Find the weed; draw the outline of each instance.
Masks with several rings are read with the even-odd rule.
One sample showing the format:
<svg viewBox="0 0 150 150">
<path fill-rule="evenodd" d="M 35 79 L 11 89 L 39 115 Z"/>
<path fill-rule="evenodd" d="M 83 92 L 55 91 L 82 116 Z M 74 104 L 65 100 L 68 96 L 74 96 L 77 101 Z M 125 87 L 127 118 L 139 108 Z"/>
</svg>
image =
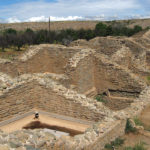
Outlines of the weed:
<svg viewBox="0 0 150 150">
<path fill-rule="evenodd" d="M 150 81 L 150 76 L 147 76 L 147 80 Z"/>
<path fill-rule="evenodd" d="M 106 103 L 108 102 L 104 99 L 103 95 L 98 95 L 94 98 L 99 102 Z"/>
<path fill-rule="evenodd" d="M 136 132 L 136 130 L 131 124 L 129 120 L 130 119 L 127 119 L 125 131 L 126 133 L 135 132 Z"/>
<path fill-rule="evenodd" d="M 138 120 L 140 119 L 136 117 L 135 116 L 134 121 L 137 126 L 143 126 L 143 122 L 142 124 L 141 120 Z"/>
<path fill-rule="evenodd" d="M 106 144 L 105 147 L 106 149 L 113 150 L 114 147 L 118 147 L 124 144 L 124 139 L 118 138 L 116 138 L 116 140 L 111 142 L 110 144 Z"/>
<path fill-rule="evenodd" d="M 137 144 L 133 147 L 125 147 L 124 150 L 148 150 L 144 147 L 145 143 L 141 142 Z"/>
</svg>

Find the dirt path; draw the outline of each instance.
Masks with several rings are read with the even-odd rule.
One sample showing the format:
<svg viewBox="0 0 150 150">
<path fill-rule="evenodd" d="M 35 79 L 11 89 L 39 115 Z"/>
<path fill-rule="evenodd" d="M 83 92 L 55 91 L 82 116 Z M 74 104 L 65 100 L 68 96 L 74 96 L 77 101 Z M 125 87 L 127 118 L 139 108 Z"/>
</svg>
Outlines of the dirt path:
<svg viewBox="0 0 150 150">
<path fill-rule="evenodd" d="M 71 121 L 63 120 L 50 117 L 46 115 L 42 115 L 41 113 L 39 120 L 40 122 L 50 124 L 48 125 L 53 125 L 67 128 L 72 129 L 83 132 L 91 125 L 82 124 Z M 16 121 L 4 126 L 0 127 L 1 130 L 6 132 L 8 133 L 18 130 L 20 130 L 25 126 L 31 122 L 34 121 L 34 115 L 31 115 L 29 116 Z"/>
</svg>

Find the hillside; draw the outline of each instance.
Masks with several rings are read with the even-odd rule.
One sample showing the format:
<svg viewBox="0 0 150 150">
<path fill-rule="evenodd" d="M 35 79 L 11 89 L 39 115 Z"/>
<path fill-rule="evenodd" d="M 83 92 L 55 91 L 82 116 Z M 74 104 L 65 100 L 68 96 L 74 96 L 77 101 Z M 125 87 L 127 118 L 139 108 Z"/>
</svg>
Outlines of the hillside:
<svg viewBox="0 0 150 150">
<path fill-rule="evenodd" d="M 60 21 L 56 22 L 51 22 L 51 30 L 58 30 L 71 28 L 77 30 L 82 28 L 85 29 L 94 29 L 95 27 L 95 25 L 100 21 Z M 48 29 L 48 23 L 46 22 L 27 22 L 25 23 L 16 23 L 4 24 L 0 24 L 0 30 L 6 29 L 8 28 L 12 28 L 18 30 L 25 30 L 26 28 L 30 28 L 34 30 L 44 29 Z M 129 27 L 134 27 L 135 25 L 139 25 L 145 28 L 149 26 L 150 26 L 150 19 L 134 19 L 132 20 L 124 20 L 118 21 L 116 22 L 122 23 Z M 117 21 L 109 21 L 111 22 L 106 22 L 104 23 L 111 24 Z"/>
</svg>

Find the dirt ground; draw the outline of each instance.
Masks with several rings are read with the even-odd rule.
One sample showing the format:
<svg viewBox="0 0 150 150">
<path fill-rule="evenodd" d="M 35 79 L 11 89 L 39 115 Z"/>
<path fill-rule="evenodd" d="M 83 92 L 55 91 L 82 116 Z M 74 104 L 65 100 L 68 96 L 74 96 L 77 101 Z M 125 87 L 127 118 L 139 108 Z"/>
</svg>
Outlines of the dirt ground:
<svg viewBox="0 0 150 150">
<path fill-rule="evenodd" d="M 89 125 L 77 123 L 78 122 L 73 122 L 65 120 L 58 119 L 54 118 L 44 115 L 39 114 L 41 115 L 40 116 L 39 120 L 41 123 L 45 123 L 53 126 L 58 126 L 67 128 L 75 130 L 82 132 L 84 132 L 89 126 Z M 8 133 L 18 130 L 20 130 L 25 126 L 33 121 L 35 121 L 34 119 L 34 115 L 30 115 L 30 116 L 23 118 L 17 121 L 11 123 L 7 125 L 0 127 L 1 130 L 6 132 Z"/>
<path fill-rule="evenodd" d="M 125 138 L 125 141 L 123 145 L 123 146 L 120 147 L 119 150 L 123 150 L 125 146 L 126 147 L 130 147 L 128 146 L 134 147 L 136 143 L 137 144 L 142 142 L 145 143 L 145 148 L 147 148 L 147 150 L 150 150 L 150 137 L 145 136 L 140 134 L 136 134 L 130 133 L 131 134 L 127 134 L 122 137 L 124 140 Z"/>
<path fill-rule="evenodd" d="M 147 148 L 147 150 L 150 150 L 150 136 L 149 136 L 146 136 L 141 134 L 137 134 L 129 133 L 131 134 L 127 134 L 122 137 L 124 140 L 125 138 L 125 142 L 123 146 L 123 147 L 132 146 L 132 147 L 136 144 L 141 143 L 139 142 L 144 142 L 145 144 L 145 148 Z M 149 134 L 150 135 L 150 106 L 147 106 L 138 118 L 139 118 L 139 119 L 142 123 L 145 129 L 145 132 L 148 132 Z"/>
<path fill-rule="evenodd" d="M 141 114 L 139 118 L 143 124 L 145 128 L 145 129 L 150 130 L 150 106 L 147 106 Z"/>
</svg>

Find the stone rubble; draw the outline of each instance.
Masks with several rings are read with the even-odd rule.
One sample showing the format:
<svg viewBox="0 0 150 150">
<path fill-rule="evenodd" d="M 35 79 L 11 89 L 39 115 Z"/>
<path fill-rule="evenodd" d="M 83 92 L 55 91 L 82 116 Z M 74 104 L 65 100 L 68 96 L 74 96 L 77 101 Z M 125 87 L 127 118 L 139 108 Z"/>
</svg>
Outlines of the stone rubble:
<svg viewBox="0 0 150 150">
<path fill-rule="evenodd" d="M 90 55 L 94 54 L 95 52 L 95 50 L 94 49 L 90 49 L 86 48 L 88 49 L 83 49 L 79 52 L 77 53 L 70 59 L 68 64 L 72 67 L 74 68 L 77 67 L 77 66 L 80 61 L 81 60 Z"/>
<path fill-rule="evenodd" d="M 24 130 L 24 129 L 22 130 L 13 132 L 8 134 L 1 131 L 0 134 L 0 150 L 6 149 L 11 150 L 15 149 L 16 150 L 21 149 L 25 149 L 25 150 L 30 148 L 31 149 L 40 148 L 38 149 L 46 150 L 48 143 L 53 143 L 58 139 L 54 135 L 48 132 L 48 130 L 39 129 L 29 130 Z"/>
</svg>

